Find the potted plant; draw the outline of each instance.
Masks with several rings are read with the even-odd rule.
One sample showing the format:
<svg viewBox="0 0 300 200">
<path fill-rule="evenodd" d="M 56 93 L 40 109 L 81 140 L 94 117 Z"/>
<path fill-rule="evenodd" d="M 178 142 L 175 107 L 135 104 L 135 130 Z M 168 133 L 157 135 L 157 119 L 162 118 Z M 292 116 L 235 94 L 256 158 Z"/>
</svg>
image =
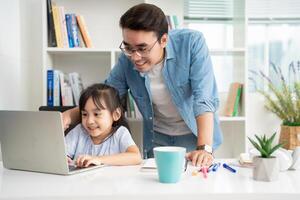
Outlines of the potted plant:
<svg viewBox="0 0 300 200">
<path fill-rule="evenodd" d="M 266 101 L 265 107 L 279 117 L 282 120 L 280 136 L 279 142 L 284 143 L 284 148 L 288 149 L 293 150 L 298 146 L 300 146 L 300 80 L 298 80 L 300 74 L 296 70 L 292 62 L 289 67 L 288 73 L 289 75 L 288 80 L 286 80 L 280 68 L 275 65 L 276 64 L 270 63 L 270 65 L 274 72 L 273 81 L 261 71 L 257 72 L 251 71 L 254 75 L 260 77 L 262 80 L 267 82 L 268 90 L 256 88 L 258 92 L 262 94 L 265 97 Z M 255 80 L 250 77 L 249 80 Z"/>
<path fill-rule="evenodd" d="M 272 136 L 268 138 L 266 135 L 260 136 L 255 135 L 257 142 L 252 139 L 248 137 L 249 140 L 256 149 L 260 152 L 260 156 L 255 156 L 253 159 L 253 163 L 254 167 L 253 172 L 253 177 L 255 180 L 264 181 L 272 181 L 277 180 L 279 171 L 279 165 L 278 161 L 276 157 L 271 155 L 284 144 L 280 143 L 275 145 L 272 144 L 276 134 L 276 131 Z"/>
</svg>

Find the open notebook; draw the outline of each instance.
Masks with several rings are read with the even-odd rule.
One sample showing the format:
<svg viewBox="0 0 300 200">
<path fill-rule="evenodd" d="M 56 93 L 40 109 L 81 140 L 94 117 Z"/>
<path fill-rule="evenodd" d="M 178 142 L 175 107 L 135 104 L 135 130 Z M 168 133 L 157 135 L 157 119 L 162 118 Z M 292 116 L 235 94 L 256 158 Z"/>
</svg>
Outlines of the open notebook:
<svg viewBox="0 0 300 200">
<path fill-rule="evenodd" d="M 157 168 L 156 163 L 154 158 L 151 158 L 144 160 L 144 164 L 143 162 L 141 169 L 139 170 L 144 171 L 151 171 L 156 172 Z"/>
<path fill-rule="evenodd" d="M 150 158 L 145 160 L 144 161 L 144 162 L 141 167 L 140 171 L 147 172 L 156 172 L 157 170 L 157 168 L 156 163 L 154 158 Z M 183 170 L 183 172 L 185 172 L 187 168 L 188 162 L 189 161 L 185 160 Z"/>
</svg>

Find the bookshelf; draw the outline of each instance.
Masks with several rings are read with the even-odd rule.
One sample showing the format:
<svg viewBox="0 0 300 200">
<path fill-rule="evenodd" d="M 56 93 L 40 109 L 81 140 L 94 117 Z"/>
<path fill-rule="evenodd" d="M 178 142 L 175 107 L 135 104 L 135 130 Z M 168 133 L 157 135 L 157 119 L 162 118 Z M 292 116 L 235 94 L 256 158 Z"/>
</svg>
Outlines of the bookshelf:
<svg viewBox="0 0 300 200">
<path fill-rule="evenodd" d="M 47 82 L 46 71 L 49 69 L 57 69 L 66 73 L 77 72 L 81 75 L 84 87 L 85 87 L 93 83 L 100 82 L 104 80 L 114 64 L 119 50 L 117 49 L 122 39 L 121 31 L 118 25 L 120 16 L 130 7 L 143 1 L 135 0 L 117 0 L 111 1 L 99 0 L 52 0 L 52 4 L 54 3 L 65 8 L 65 13 L 74 13 L 82 15 L 85 19 L 86 25 L 95 48 L 66 48 L 48 47 L 47 28 L 47 1 L 43 0 L 43 67 L 43 105 L 46 105 L 47 95 L 46 86 Z"/>
<path fill-rule="evenodd" d="M 222 112 L 223 112 L 229 92 L 229 86 L 226 91 L 222 91 L 219 93 L 220 101 L 219 115 L 221 127 L 223 131 L 224 140 L 222 145 L 216 152 L 216 157 L 223 157 L 227 158 L 234 157 L 238 157 L 240 153 L 248 151 L 247 138 L 247 75 L 247 66 L 246 30 L 247 25 L 246 10 L 246 0 L 232 0 L 232 8 L 233 17 L 231 22 L 224 22 L 227 23 L 231 23 L 232 27 L 232 43 L 226 48 L 214 48 L 210 49 L 212 61 L 216 60 L 227 61 L 232 64 L 221 71 L 225 73 L 226 70 L 230 71 L 231 73 L 227 83 L 228 85 L 233 82 L 239 82 L 243 84 L 243 88 L 240 105 L 240 111 L 237 117 L 229 117 L 223 116 Z"/>
<path fill-rule="evenodd" d="M 115 63 L 120 53 L 118 47 L 122 40 L 121 30 L 119 27 L 119 19 L 126 10 L 135 5 L 141 3 L 151 3 L 157 5 L 163 9 L 166 14 L 174 15 L 178 16 L 179 23 L 182 23 L 183 19 L 183 0 L 168 0 L 164 1 L 158 0 L 115 0 L 111 1 L 99 0 L 52 0 L 52 5 L 54 2 L 58 6 L 63 6 L 65 9 L 65 13 L 74 13 L 82 15 L 84 18 L 94 46 L 94 48 L 66 48 L 48 47 L 47 28 L 47 1 L 43 0 L 43 62 L 42 66 L 43 80 L 43 105 L 46 105 L 47 101 L 46 80 L 47 82 L 46 71 L 49 69 L 57 69 L 67 73 L 74 72 L 78 72 L 81 76 L 85 87 L 93 83 L 100 82 L 104 80 Z M 174 5 L 170 6 L 171 1 Z"/>
</svg>

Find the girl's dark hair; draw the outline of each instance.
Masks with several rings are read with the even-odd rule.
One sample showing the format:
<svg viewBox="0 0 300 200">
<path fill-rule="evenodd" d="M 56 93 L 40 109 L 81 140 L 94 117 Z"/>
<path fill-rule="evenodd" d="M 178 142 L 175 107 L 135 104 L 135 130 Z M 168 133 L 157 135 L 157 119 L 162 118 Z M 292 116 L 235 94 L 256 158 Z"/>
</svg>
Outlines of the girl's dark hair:
<svg viewBox="0 0 300 200">
<path fill-rule="evenodd" d="M 82 93 L 79 100 L 79 103 L 80 115 L 84 109 L 86 103 L 90 97 L 92 98 L 94 103 L 98 109 L 105 109 L 110 110 L 111 114 L 118 109 L 120 109 L 121 113 L 121 117 L 116 121 L 113 124 L 113 132 L 117 130 L 120 126 L 124 126 L 129 130 L 130 130 L 127 122 L 125 118 L 124 112 L 119 95 L 118 91 L 114 88 L 108 85 L 99 83 L 98 84 L 94 84 L 85 89 Z M 105 103 L 106 107 L 102 104 Z"/>
<path fill-rule="evenodd" d="M 119 24 L 122 29 L 127 28 L 133 30 L 154 31 L 156 34 L 158 39 L 159 39 L 164 35 L 162 34 L 168 33 L 168 25 L 165 14 L 163 12 L 160 8 L 152 4 L 143 3 L 132 7 L 122 15 L 120 19 Z"/>
</svg>

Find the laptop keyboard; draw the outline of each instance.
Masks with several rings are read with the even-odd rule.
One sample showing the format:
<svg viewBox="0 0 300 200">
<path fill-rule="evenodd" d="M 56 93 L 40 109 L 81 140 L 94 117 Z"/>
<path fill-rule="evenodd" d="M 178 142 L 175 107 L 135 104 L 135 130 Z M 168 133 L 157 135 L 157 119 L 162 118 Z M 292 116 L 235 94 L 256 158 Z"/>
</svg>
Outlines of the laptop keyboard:
<svg viewBox="0 0 300 200">
<path fill-rule="evenodd" d="M 69 171 L 73 171 L 81 169 L 81 168 L 76 167 L 78 166 L 72 165 L 67 166 L 69 167 Z"/>
<path fill-rule="evenodd" d="M 98 165 L 91 165 L 87 167 L 81 168 L 82 167 L 78 167 L 75 165 L 68 165 L 69 169 L 69 172 L 80 170 L 84 171 L 90 168 L 98 168 L 103 166 L 105 165 L 96 166 Z"/>
</svg>

